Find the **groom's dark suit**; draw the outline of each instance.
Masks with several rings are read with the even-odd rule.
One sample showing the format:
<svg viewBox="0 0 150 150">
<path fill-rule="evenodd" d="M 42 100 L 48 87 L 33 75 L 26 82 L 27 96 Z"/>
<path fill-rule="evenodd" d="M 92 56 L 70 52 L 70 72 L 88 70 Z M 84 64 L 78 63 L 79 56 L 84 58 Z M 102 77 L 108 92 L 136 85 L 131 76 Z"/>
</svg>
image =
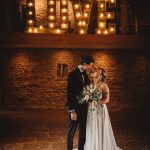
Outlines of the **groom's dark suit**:
<svg viewBox="0 0 150 150">
<path fill-rule="evenodd" d="M 73 141 L 74 135 L 78 125 L 79 125 L 79 135 L 78 146 L 78 150 L 83 150 L 84 148 L 85 141 L 86 135 L 86 127 L 87 109 L 87 105 L 86 103 L 82 104 L 79 104 L 77 99 L 77 95 L 78 95 L 82 92 L 83 86 L 87 85 L 89 82 L 88 76 L 87 76 L 86 72 L 84 72 L 82 73 L 78 67 L 77 68 L 70 72 L 68 76 L 67 91 L 67 103 L 69 111 L 72 110 L 72 111 L 76 110 L 75 111 L 77 114 L 77 121 L 71 120 L 71 113 L 69 112 L 68 131 L 67 140 L 67 144 L 68 150 L 72 150 L 73 146 Z"/>
</svg>

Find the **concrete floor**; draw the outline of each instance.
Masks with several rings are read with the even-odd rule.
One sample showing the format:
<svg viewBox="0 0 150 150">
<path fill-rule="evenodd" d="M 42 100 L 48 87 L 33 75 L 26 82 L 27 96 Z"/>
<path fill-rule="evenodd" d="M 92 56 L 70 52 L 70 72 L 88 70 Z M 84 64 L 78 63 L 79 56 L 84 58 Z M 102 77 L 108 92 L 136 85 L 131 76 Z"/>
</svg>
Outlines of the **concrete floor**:
<svg viewBox="0 0 150 150">
<path fill-rule="evenodd" d="M 0 111 L 0 150 L 66 150 L 66 141 L 67 121 L 67 114 L 66 110 L 43 110 L 35 111 L 31 110 L 25 111 Z M 114 113 L 115 112 L 110 112 L 111 119 L 114 132 L 118 146 L 124 150 L 150 150 L 150 138 L 149 125 L 141 126 L 143 123 L 139 124 L 139 123 L 134 121 L 132 116 L 128 114 L 129 117 L 123 117 L 122 113 L 118 114 Z M 77 143 L 77 134 L 76 132 L 75 143 L 75 147 Z"/>
</svg>

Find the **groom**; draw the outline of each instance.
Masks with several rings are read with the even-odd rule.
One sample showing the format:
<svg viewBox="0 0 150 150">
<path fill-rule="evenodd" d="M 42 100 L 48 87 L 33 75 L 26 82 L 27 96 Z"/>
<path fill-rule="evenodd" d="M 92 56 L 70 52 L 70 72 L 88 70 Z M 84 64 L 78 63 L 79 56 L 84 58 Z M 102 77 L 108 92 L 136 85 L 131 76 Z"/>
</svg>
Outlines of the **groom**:
<svg viewBox="0 0 150 150">
<path fill-rule="evenodd" d="M 68 76 L 67 91 L 67 104 L 69 111 L 68 131 L 67 136 L 67 146 L 68 150 L 72 150 L 73 148 L 73 139 L 77 128 L 79 125 L 79 131 L 78 146 L 78 150 L 83 150 L 86 138 L 86 127 L 87 109 L 87 105 L 86 103 L 82 104 L 79 104 L 77 99 L 77 95 L 79 95 L 82 91 L 83 87 L 89 83 L 89 80 L 87 75 L 85 71 L 86 70 L 91 68 L 94 62 L 94 60 L 92 56 L 88 56 L 88 55 L 81 58 L 80 63 L 75 69 L 70 72 Z"/>
</svg>

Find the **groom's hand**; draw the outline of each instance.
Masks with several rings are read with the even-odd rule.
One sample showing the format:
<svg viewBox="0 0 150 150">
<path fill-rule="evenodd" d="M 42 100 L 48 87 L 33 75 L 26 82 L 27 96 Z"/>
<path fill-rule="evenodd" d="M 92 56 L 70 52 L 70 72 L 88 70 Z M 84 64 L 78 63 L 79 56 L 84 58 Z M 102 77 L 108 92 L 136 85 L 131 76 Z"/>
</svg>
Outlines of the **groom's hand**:
<svg viewBox="0 0 150 150">
<path fill-rule="evenodd" d="M 77 116 L 76 112 L 71 112 L 71 120 L 72 120 L 76 121 L 77 120 Z"/>
</svg>

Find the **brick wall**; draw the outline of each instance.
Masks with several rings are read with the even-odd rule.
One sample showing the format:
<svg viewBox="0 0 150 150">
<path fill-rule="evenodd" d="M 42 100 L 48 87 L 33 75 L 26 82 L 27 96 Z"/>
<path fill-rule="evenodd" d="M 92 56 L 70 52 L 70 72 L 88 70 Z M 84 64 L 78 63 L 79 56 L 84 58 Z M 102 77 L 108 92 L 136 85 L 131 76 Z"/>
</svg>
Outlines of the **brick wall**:
<svg viewBox="0 0 150 150">
<path fill-rule="evenodd" d="M 96 61 L 96 65 L 98 65 L 105 68 L 108 74 L 108 78 L 107 81 L 110 88 L 111 96 L 110 102 L 108 106 L 112 109 L 110 110 L 118 111 L 122 109 L 130 109 L 140 107 L 144 105 L 146 106 L 149 104 L 150 94 L 149 90 L 150 88 L 150 55 L 148 52 L 139 50 L 73 50 L 63 50 L 41 49 L 34 49 L 26 50 L 22 49 L 16 50 L 10 49 L 12 50 L 5 50 L 1 51 L 1 58 L 3 58 L 3 65 L 4 71 L 3 78 L 3 83 L 0 84 L 3 90 L 2 101 L 3 99 L 5 109 L 46 109 L 63 108 L 66 100 L 66 77 L 63 78 L 57 77 L 57 64 L 68 64 L 68 71 L 72 70 L 78 63 L 80 56 L 86 54 L 90 54 L 94 57 Z"/>
</svg>

